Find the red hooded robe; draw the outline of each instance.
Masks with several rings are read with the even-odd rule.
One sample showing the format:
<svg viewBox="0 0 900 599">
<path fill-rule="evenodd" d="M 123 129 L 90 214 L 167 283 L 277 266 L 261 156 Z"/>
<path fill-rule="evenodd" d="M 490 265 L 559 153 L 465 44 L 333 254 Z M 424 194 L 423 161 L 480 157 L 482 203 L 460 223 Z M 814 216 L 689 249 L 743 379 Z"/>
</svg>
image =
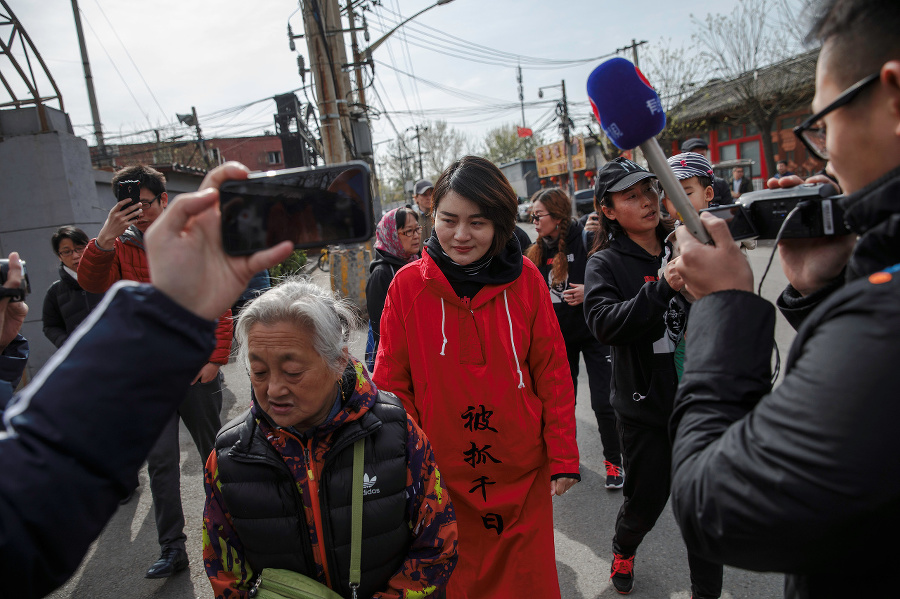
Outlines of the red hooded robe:
<svg viewBox="0 0 900 599">
<path fill-rule="evenodd" d="M 544 280 L 531 262 L 525 259 L 522 275 L 510 283 L 484 286 L 472 299 L 460 299 L 427 251 L 422 259 L 401 269 L 391 283 L 381 321 L 382 340 L 377 353 L 374 379 L 378 387 L 398 394 L 408 411 L 431 439 L 436 457 L 456 510 L 459 532 L 459 561 L 448 588 L 449 599 L 538 597 L 548 599 L 560 596 L 555 560 L 550 485 L 553 474 L 577 477 L 579 461 L 575 438 L 574 391 L 563 340 Z"/>
</svg>

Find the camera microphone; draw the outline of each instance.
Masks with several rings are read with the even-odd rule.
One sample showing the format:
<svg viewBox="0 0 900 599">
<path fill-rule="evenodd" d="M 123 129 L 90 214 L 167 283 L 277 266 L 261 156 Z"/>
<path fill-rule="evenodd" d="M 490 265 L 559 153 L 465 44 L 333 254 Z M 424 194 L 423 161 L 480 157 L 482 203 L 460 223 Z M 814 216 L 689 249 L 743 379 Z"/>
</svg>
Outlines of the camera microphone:
<svg viewBox="0 0 900 599">
<path fill-rule="evenodd" d="M 659 96 L 638 68 L 628 60 L 617 57 L 602 63 L 590 75 L 587 82 L 587 92 L 594 112 L 602 128 L 616 146 L 624 150 L 640 147 L 652 171 L 656 175 L 667 195 L 673 202 L 686 227 L 701 243 L 711 243 L 710 238 L 677 178 L 668 163 L 660 145 L 655 138 L 665 127 L 666 119 Z"/>
</svg>

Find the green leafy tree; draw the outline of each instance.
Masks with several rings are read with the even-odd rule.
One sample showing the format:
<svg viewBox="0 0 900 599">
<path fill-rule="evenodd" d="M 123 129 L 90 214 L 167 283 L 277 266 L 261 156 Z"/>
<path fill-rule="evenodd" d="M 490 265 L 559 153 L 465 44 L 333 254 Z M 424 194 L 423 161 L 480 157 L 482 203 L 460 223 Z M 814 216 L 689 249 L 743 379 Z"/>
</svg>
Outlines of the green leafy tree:
<svg viewBox="0 0 900 599">
<path fill-rule="evenodd" d="M 282 262 L 269 269 L 270 277 L 276 281 L 286 277 L 300 273 L 308 260 L 306 252 L 298 249 L 293 252 Z"/>
</svg>

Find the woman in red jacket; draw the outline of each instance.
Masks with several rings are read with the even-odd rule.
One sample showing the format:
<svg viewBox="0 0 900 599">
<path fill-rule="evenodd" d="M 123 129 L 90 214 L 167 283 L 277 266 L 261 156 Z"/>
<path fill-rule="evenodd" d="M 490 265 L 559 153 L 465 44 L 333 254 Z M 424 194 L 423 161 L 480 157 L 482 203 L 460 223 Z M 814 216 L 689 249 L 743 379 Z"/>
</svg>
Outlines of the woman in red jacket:
<svg viewBox="0 0 900 599">
<path fill-rule="evenodd" d="M 513 235 L 518 198 L 501 172 L 486 159 L 468 156 L 448 167 L 434 187 L 434 232 L 426 244 L 422 259 L 401 269 L 392 281 L 383 312 L 374 379 L 378 387 L 399 395 L 408 411 L 429 436 L 456 509 L 459 531 L 459 563 L 447 589 L 448 599 L 559 597 L 553 538 L 551 494 L 561 495 L 579 480 L 574 411 L 574 390 L 562 337 L 545 282 L 532 262 L 523 260 L 519 244 Z"/>
</svg>

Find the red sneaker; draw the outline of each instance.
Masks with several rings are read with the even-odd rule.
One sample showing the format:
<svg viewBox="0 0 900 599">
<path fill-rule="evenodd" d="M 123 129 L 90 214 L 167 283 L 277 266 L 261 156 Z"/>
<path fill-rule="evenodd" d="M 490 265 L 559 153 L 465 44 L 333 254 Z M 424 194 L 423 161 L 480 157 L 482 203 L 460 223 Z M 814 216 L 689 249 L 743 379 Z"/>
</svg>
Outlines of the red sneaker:
<svg viewBox="0 0 900 599">
<path fill-rule="evenodd" d="M 616 591 L 621 594 L 628 594 L 633 590 L 634 584 L 634 575 L 633 571 L 634 563 L 634 554 L 628 557 L 618 554 L 614 554 L 614 559 L 611 568 L 611 579 Z"/>
<path fill-rule="evenodd" d="M 624 481 L 625 473 L 623 468 L 605 460 L 606 472 L 607 474 L 605 486 L 608 489 L 621 489 L 624 485 Z"/>
</svg>

